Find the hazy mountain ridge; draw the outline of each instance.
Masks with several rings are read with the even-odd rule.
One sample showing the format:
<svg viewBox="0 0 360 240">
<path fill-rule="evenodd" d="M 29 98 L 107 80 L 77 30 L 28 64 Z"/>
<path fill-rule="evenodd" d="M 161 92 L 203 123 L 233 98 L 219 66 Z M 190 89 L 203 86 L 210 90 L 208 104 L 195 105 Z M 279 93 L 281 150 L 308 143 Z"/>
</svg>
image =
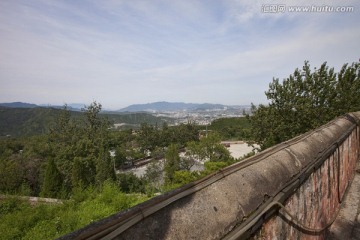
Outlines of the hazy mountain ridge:
<svg viewBox="0 0 360 240">
<path fill-rule="evenodd" d="M 201 103 L 194 103 L 174 102 L 160 101 L 158 102 L 149 103 L 143 104 L 133 104 L 121 109 L 117 110 L 113 110 L 103 109 L 102 113 L 103 112 L 111 113 L 128 112 L 165 112 L 188 111 L 207 110 L 219 109 L 223 109 L 227 108 L 228 109 L 242 107 L 240 106 L 230 106 L 221 104 Z M 38 108 L 36 107 L 48 108 L 63 109 L 64 105 L 36 104 L 20 102 L 11 102 L 9 103 L 0 103 L 0 106 L 12 108 Z M 66 104 L 68 109 L 75 111 L 79 111 L 86 106 L 86 104 L 78 103 L 69 103 L 71 104 Z"/>
<path fill-rule="evenodd" d="M 33 107 L 29 108 L 21 107 L 5 107 L 0 105 L 0 137 L 9 135 L 12 136 L 29 136 L 47 133 L 58 117 L 61 113 L 61 109 L 50 107 Z M 141 123 L 156 124 L 160 124 L 169 120 L 164 117 L 157 117 L 147 113 L 114 113 L 102 112 L 100 114 L 108 119 L 113 124 L 119 123 L 131 125 L 133 127 L 139 126 Z M 79 118 L 82 114 L 81 112 L 72 110 L 70 111 L 72 118 Z"/>
<path fill-rule="evenodd" d="M 63 109 L 64 107 L 64 105 L 58 105 L 42 104 L 38 104 L 40 105 L 30 103 L 20 102 L 10 102 L 8 103 L 0 103 L 0 106 L 4 107 L 13 108 L 38 108 L 36 107 L 48 108 Z M 67 108 L 70 110 L 80 111 L 81 109 L 85 107 L 85 104 L 77 103 L 69 103 L 71 104 L 67 104 Z"/>
<path fill-rule="evenodd" d="M 237 106 L 230 106 L 219 104 L 202 103 L 200 104 L 195 103 L 173 102 L 169 102 L 161 101 L 163 102 L 158 102 L 143 104 L 134 104 L 124 108 L 123 108 L 117 111 L 122 112 L 160 112 L 173 111 L 171 112 L 180 111 L 191 111 L 211 109 L 217 109 L 232 108 Z"/>
<path fill-rule="evenodd" d="M 38 105 L 29 103 L 19 102 L 12 102 L 8 103 L 0 103 L 0 106 L 4 107 L 13 108 L 33 108 L 38 107 Z"/>
<path fill-rule="evenodd" d="M 86 104 L 76 103 L 69 103 L 71 104 L 66 104 L 66 105 L 69 110 L 80 111 L 86 106 Z M 63 109 L 64 107 L 64 105 L 53 105 L 45 104 L 41 104 L 37 106 L 41 107 L 54 108 L 60 109 Z"/>
</svg>

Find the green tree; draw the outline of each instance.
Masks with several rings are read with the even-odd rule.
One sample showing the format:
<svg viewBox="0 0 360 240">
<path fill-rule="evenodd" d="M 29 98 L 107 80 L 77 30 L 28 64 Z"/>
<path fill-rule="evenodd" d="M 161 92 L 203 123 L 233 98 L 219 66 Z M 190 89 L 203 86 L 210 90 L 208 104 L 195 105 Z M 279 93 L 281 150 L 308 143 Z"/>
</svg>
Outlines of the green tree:
<svg viewBox="0 0 360 240">
<path fill-rule="evenodd" d="M 170 128 L 167 123 L 163 123 L 161 131 L 159 133 L 159 145 L 156 147 L 160 148 L 167 147 L 169 144 L 174 143 L 175 136 L 174 128 L 172 127 Z"/>
<path fill-rule="evenodd" d="M 187 150 L 185 156 L 189 158 L 198 159 L 201 161 L 226 161 L 230 159 L 231 158 L 230 153 L 221 143 L 219 134 L 211 133 L 206 137 L 201 138 L 199 142 L 192 142 L 188 143 L 187 148 Z"/>
<path fill-rule="evenodd" d="M 93 156 L 88 156 L 86 157 L 75 157 L 73 160 L 73 164 L 71 170 L 71 187 L 73 188 L 80 189 L 84 189 L 91 185 L 95 183 L 95 177 L 96 171 L 95 160 Z"/>
<path fill-rule="evenodd" d="M 101 104 L 95 101 L 81 110 L 84 112 L 85 118 L 85 125 L 87 129 L 87 133 L 89 134 L 89 137 L 99 137 L 95 135 L 99 133 L 103 133 L 103 128 L 107 128 L 109 127 L 109 123 L 106 119 L 99 117 L 99 113 L 101 112 L 102 106 Z"/>
<path fill-rule="evenodd" d="M 115 172 L 111 158 L 108 151 L 106 152 L 101 151 L 100 155 L 97 160 L 96 165 L 96 184 L 100 186 L 107 180 L 115 180 Z"/>
<path fill-rule="evenodd" d="M 73 187 L 77 188 L 81 187 L 84 188 L 96 183 L 99 186 L 108 179 L 115 179 L 113 164 L 109 152 L 111 144 L 110 132 L 109 128 L 110 124 L 108 120 L 100 115 L 102 106 L 95 101 L 83 109 L 83 114 L 76 117 L 76 119 L 72 118 L 69 111 L 65 106 L 58 120 L 52 128 L 49 135 L 49 141 L 56 164 L 64 177 L 64 185 L 67 193 L 71 193 Z"/>
<path fill-rule="evenodd" d="M 227 118 L 222 118 L 212 121 L 210 126 L 208 126 L 208 129 L 215 132 L 219 134 L 222 140 L 247 140 L 249 137 L 250 124 L 247 118 L 245 117 L 231 117 Z"/>
<path fill-rule="evenodd" d="M 115 155 L 114 159 L 115 163 L 115 168 L 119 169 L 120 168 L 124 167 L 128 160 L 127 161 L 127 157 L 126 148 L 125 150 L 124 146 L 121 145 L 117 147 L 115 151 Z"/>
<path fill-rule="evenodd" d="M 319 68 L 312 71 L 309 63 L 306 60 L 302 70 L 297 68 L 289 77 L 280 82 L 279 79 L 274 79 L 269 85 L 269 90 L 265 92 L 266 96 L 269 101 L 269 105 L 252 106 L 252 116 L 248 116 L 251 123 L 251 134 L 255 141 L 264 149 L 273 145 L 289 139 L 295 136 L 315 128 L 329 121 L 335 117 L 350 111 L 356 111 L 360 109 L 360 64 L 356 63 L 349 66 L 345 64 L 339 73 L 335 73 L 334 68 L 329 68 L 325 62 Z"/>
<path fill-rule="evenodd" d="M 192 172 L 184 170 L 179 170 L 181 171 L 176 171 L 174 175 L 174 182 L 175 184 L 179 184 L 181 186 L 186 184 L 198 180 L 200 176 L 199 172 L 193 171 L 195 172 Z"/>
<path fill-rule="evenodd" d="M 340 115 L 344 113 L 358 111 L 360 110 L 360 63 L 353 63 L 352 65 L 344 64 L 341 70 L 337 75 L 337 82 L 335 91 L 337 92 L 335 100 L 335 105 L 334 107 L 337 111 L 337 115 Z"/>
<path fill-rule="evenodd" d="M 153 151 L 152 150 L 151 157 L 155 159 L 155 160 L 159 160 L 163 158 L 164 158 L 165 154 L 165 152 L 164 148 L 160 147 L 156 147 Z"/>
<path fill-rule="evenodd" d="M 7 193 L 14 193 L 20 186 L 22 182 L 23 178 L 23 172 L 18 160 L 17 157 L 12 157 L 8 159 L 0 159 L 0 192 Z"/>
<path fill-rule="evenodd" d="M 180 146 L 185 146 L 186 143 L 190 141 L 198 141 L 199 135 L 199 130 L 193 122 L 189 122 L 186 124 L 181 124 L 179 128 L 180 143 L 179 141 Z"/>
<path fill-rule="evenodd" d="M 128 193 L 144 193 L 145 191 L 145 181 L 142 179 L 138 177 L 133 173 L 132 172 L 130 173 L 124 173 L 118 174 L 118 178 L 120 190 L 123 192 Z"/>
<path fill-rule="evenodd" d="M 179 150 L 178 145 L 174 144 L 171 144 L 168 148 L 165 154 L 165 165 L 164 163 L 165 180 L 168 182 L 172 182 L 176 171 L 180 170 L 180 161 Z"/>
<path fill-rule="evenodd" d="M 180 124 L 179 126 L 167 127 L 163 127 L 162 134 L 163 141 L 163 145 L 164 147 L 168 146 L 173 143 L 173 144 L 177 144 L 181 147 L 185 146 L 187 142 L 192 141 L 197 141 L 198 139 L 198 128 L 192 123 L 190 122 L 186 124 Z"/>
<path fill-rule="evenodd" d="M 144 178 L 147 182 L 147 186 L 149 189 L 150 193 L 154 193 L 156 191 L 160 189 L 163 173 L 163 167 L 160 161 L 154 160 L 146 167 Z"/>
<path fill-rule="evenodd" d="M 39 194 L 43 197 L 46 197 L 57 198 L 60 196 L 62 189 L 62 178 L 61 174 L 56 165 L 54 159 L 50 158 L 50 159 L 47 164 L 41 193 Z"/>
<path fill-rule="evenodd" d="M 160 133 L 158 129 L 154 126 L 144 123 L 145 124 L 141 124 L 141 127 L 138 134 L 137 141 L 139 144 L 139 145 L 144 153 L 148 151 L 152 152 L 156 147 L 160 145 L 160 140 L 159 135 Z"/>
<path fill-rule="evenodd" d="M 50 130 L 48 136 L 48 144 L 50 149 L 50 153 L 48 157 L 53 157 L 59 170 L 62 173 L 63 177 L 64 188 L 70 192 L 72 184 L 72 171 L 73 161 L 75 157 L 80 157 L 78 153 L 81 153 L 83 157 L 84 142 L 82 139 L 82 134 L 79 123 L 75 121 L 71 118 L 71 114 L 69 110 L 66 104 L 59 114 L 54 125 L 50 127 Z M 80 145 L 82 147 L 80 150 Z"/>
</svg>

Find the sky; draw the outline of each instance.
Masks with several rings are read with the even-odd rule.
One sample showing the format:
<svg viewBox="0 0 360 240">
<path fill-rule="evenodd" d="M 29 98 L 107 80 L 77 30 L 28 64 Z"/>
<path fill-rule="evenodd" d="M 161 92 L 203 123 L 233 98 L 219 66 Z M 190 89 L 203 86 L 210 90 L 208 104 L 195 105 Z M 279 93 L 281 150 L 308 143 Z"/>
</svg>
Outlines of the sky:
<svg viewBox="0 0 360 240">
<path fill-rule="evenodd" d="M 318 67 L 325 61 L 337 71 L 345 63 L 358 62 L 360 57 L 360 1 L 356 0 L 206 0 L 199 1 L 195 0 L 84 0 L 80 1 L 66 0 L 0 0 L 0 102 L 22 102 L 57 105 L 76 103 L 89 104 L 94 101 L 100 102 L 105 109 L 119 109 L 128 105 L 161 101 L 196 103 L 216 103 L 230 105 L 241 105 L 267 103 L 265 92 L 273 78 L 284 79 L 294 72 L 295 68 L 301 68 L 307 59 L 312 67 Z M 293 6 L 303 7 L 320 6 L 323 10 L 313 8 L 313 12 L 291 12 Z M 324 7 L 338 7 L 353 6 L 353 12 L 331 12 Z"/>
</svg>

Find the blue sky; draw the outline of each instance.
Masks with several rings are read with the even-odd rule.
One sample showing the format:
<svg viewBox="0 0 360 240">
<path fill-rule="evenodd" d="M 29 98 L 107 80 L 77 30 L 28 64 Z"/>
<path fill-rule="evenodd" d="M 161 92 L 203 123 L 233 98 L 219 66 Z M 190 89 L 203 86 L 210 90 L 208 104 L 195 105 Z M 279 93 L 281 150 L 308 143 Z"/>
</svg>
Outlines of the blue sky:
<svg viewBox="0 0 360 240">
<path fill-rule="evenodd" d="M 149 0 L 90 0 L 77 1 L 69 0 L 1 0 L 0 5 L 0 102 L 24 101 L 38 104 L 91 103 L 94 99 L 109 109 L 118 109 L 131 104 L 161 101 L 178 101 L 198 103 L 218 103 L 235 105 L 267 103 L 264 93 L 273 77 L 282 79 L 288 77 L 296 67 L 302 67 L 305 60 L 309 60 L 313 68 L 326 61 L 337 70 L 345 63 L 358 62 L 360 57 L 360 2 L 356 0 L 309 0 L 305 1 L 285 0 L 263 0 L 259 1 L 243 0 L 169 0 L 165 1 Z M 352 13 L 329 12 L 306 12 L 296 13 L 287 11 L 289 6 L 351 6 L 355 9 Z M 265 13 L 260 10 L 268 4 L 286 5 L 285 13 Z"/>
</svg>

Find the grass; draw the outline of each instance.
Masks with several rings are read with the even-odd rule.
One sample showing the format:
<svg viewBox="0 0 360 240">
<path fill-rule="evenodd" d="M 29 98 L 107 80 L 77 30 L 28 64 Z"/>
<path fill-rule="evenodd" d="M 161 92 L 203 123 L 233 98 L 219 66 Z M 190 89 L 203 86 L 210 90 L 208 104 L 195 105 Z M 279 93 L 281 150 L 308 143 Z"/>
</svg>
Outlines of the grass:
<svg viewBox="0 0 360 240">
<path fill-rule="evenodd" d="M 63 204 L 40 204 L 32 207 L 28 202 L 24 202 L 14 198 L 0 201 L 0 239 L 53 239 L 61 236 L 81 228 L 86 225 L 138 204 L 148 199 L 145 195 L 133 194 L 128 194 L 122 193 L 114 183 L 107 182 L 99 192 L 91 188 L 83 191 L 78 191 L 71 200 L 67 201 Z"/>
</svg>

